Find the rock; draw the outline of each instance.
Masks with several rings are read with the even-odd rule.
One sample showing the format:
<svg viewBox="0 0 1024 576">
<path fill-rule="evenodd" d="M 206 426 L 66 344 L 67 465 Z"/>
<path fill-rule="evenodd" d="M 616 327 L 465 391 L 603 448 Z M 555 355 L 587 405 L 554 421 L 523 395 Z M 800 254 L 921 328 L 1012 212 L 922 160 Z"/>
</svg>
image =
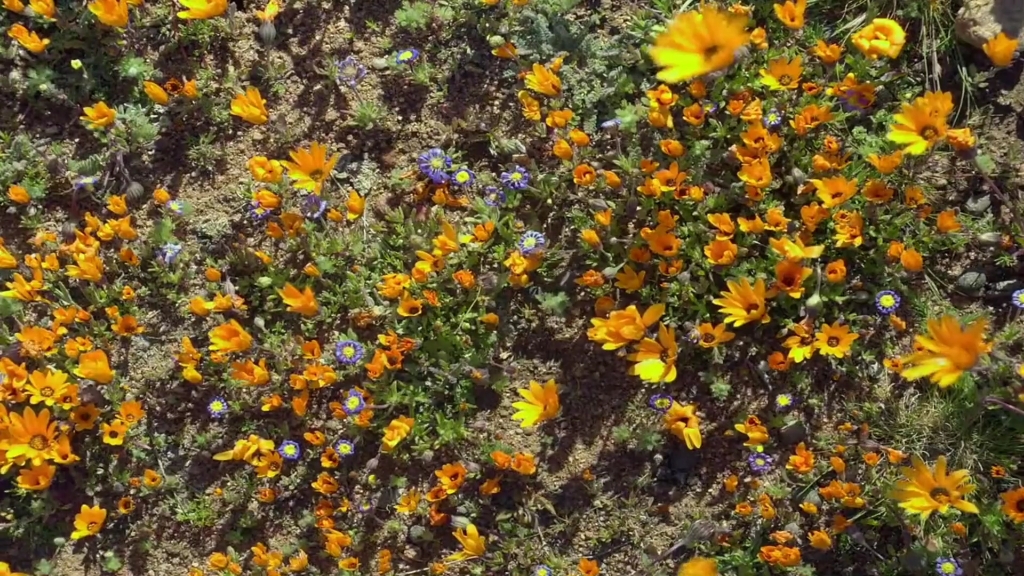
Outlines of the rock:
<svg viewBox="0 0 1024 576">
<path fill-rule="evenodd" d="M 958 39 L 977 48 L 981 48 L 985 42 L 1003 32 L 1012 38 L 1018 36 L 1024 23 L 1024 4 L 1015 0 L 964 0 L 963 5 L 957 14 L 954 24 L 955 32 Z"/>
<path fill-rule="evenodd" d="M 993 284 L 993 290 L 1002 293 L 1010 293 L 1020 289 L 1024 288 L 1024 282 L 1012 279 L 1010 280 L 1004 280 Z"/>
<path fill-rule="evenodd" d="M 991 206 L 992 202 L 991 195 L 985 193 L 984 195 L 976 196 L 969 198 L 964 204 L 964 209 L 973 214 L 981 214 L 988 210 Z"/>
<path fill-rule="evenodd" d="M 960 275 L 956 282 L 957 287 L 965 291 L 974 292 L 983 288 L 987 281 L 987 277 L 983 272 L 973 271 L 966 271 Z"/>
<path fill-rule="evenodd" d="M 797 421 L 782 428 L 780 432 L 780 439 L 783 444 L 790 445 L 795 445 L 805 440 L 807 435 L 807 429 L 801 421 Z"/>
</svg>

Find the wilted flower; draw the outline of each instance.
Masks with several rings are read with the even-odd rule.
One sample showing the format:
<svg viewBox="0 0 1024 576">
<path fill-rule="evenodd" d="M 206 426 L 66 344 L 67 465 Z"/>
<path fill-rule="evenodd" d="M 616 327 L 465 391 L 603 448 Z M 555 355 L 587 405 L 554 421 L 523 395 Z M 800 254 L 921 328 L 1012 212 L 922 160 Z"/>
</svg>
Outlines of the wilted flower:
<svg viewBox="0 0 1024 576">
<path fill-rule="evenodd" d="M 507 196 L 505 192 L 494 186 L 489 186 L 485 188 L 484 195 L 484 202 L 487 206 L 494 207 L 499 207 L 504 205 L 507 201 Z"/>
<path fill-rule="evenodd" d="M 344 59 L 335 62 L 335 66 L 338 82 L 345 84 L 351 88 L 355 88 L 366 75 L 366 68 L 356 60 L 354 56 L 350 55 Z"/>
</svg>

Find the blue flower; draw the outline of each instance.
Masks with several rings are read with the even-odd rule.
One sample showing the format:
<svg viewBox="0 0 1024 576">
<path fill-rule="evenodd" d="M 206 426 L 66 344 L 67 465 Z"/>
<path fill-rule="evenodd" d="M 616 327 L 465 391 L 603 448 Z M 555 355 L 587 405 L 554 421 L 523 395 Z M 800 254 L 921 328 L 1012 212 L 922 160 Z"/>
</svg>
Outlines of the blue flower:
<svg viewBox="0 0 1024 576">
<path fill-rule="evenodd" d="M 340 457 L 345 458 L 351 456 L 355 453 L 355 447 L 353 442 L 346 440 L 342 439 L 337 441 L 334 446 L 335 451 L 338 453 Z"/>
<path fill-rule="evenodd" d="M 452 159 L 442 150 L 438 148 L 433 148 L 418 157 L 418 165 L 422 173 L 429 177 L 436 184 L 442 184 L 448 181 L 450 178 L 446 171 L 452 167 Z"/>
<path fill-rule="evenodd" d="M 335 347 L 335 357 L 338 363 L 348 365 L 352 365 L 358 363 L 363 357 L 365 353 L 364 347 L 358 342 L 350 340 L 346 340 L 337 343 Z"/>
<path fill-rule="evenodd" d="M 363 499 L 358 501 L 353 507 L 355 511 L 361 514 L 367 514 L 373 511 L 375 507 L 375 503 L 371 500 L 367 499 Z"/>
<path fill-rule="evenodd" d="M 226 400 L 222 397 L 217 396 L 213 398 L 208 405 L 208 411 L 211 416 L 215 418 L 219 418 L 225 415 L 228 411 L 228 405 Z"/>
<path fill-rule="evenodd" d="M 962 576 L 963 571 L 956 559 L 947 557 L 948 558 L 939 558 L 936 562 L 936 574 L 943 576 Z"/>
<path fill-rule="evenodd" d="M 520 190 L 526 188 L 528 185 L 530 180 L 530 176 L 526 169 L 520 166 L 516 166 L 511 172 L 504 172 L 500 175 L 500 179 L 505 185 L 514 190 Z"/>
<path fill-rule="evenodd" d="M 455 171 L 451 178 L 452 185 L 460 186 L 470 186 L 475 182 L 476 174 L 466 167 L 462 167 Z"/>
<path fill-rule="evenodd" d="M 549 566 L 543 565 L 538 565 L 533 568 L 532 575 L 535 576 L 553 576 L 553 571 Z"/>
<path fill-rule="evenodd" d="M 783 114 L 779 111 L 773 109 L 765 113 L 762 118 L 763 125 L 767 128 L 773 128 L 779 126 L 783 120 Z"/>
<path fill-rule="evenodd" d="M 672 406 L 673 400 L 670 396 L 663 394 L 655 394 L 650 397 L 649 402 L 649 406 L 656 411 L 664 413 L 668 411 Z"/>
<path fill-rule="evenodd" d="M 296 442 L 289 440 L 284 440 L 277 450 L 278 452 L 284 459 L 293 461 L 299 459 L 301 455 L 301 448 Z"/>
<path fill-rule="evenodd" d="M 527 231 L 520 239 L 517 245 L 523 255 L 528 256 L 543 251 L 546 246 L 546 239 L 542 233 L 534 231 Z"/>
<path fill-rule="evenodd" d="M 507 196 L 505 192 L 493 186 L 489 186 L 485 189 L 484 196 L 484 201 L 487 206 L 496 207 L 503 206 L 507 201 Z"/>
<path fill-rule="evenodd" d="M 343 411 L 350 416 L 360 413 L 365 407 L 365 402 L 362 395 L 357 390 L 351 389 L 342 403 Z"/>
<path fill-rule="evenodd" d="M 774 460 L 771 456 L 761 453 L 752 453 L 748 458 L 748 463 L 752 471 L 759 474 L 763 474 L 771 470 Z"/>
<path fill-rule="evenodd" d="M 165 265 L 171 265 L 176 261 L 182 250 L 182 246 L 180 244 L 172 243 L 167 243 L 158 250 L 157 257 L 158 260 Z"/>
<path fill-rule="evenodd" d="M 1024 309 L 1024 289 L 1019 289 L 1012 293 L 1011 297 L 1011 301 L 1013 305 L 1020 309 Z"/>
<path fill-rule="evenodd" d="M 784 412 L 792 409 L 797 405 L 797 400 L 792 394 L 780 394 L 776 396 L 775 403 L 776 409 Z"/>
<path fill-rule="evenodd" d="M 899 295 L 895 292 L 891 290 L 884 290 L 877 293 L 875 300 L 877 310 L 884 315 L 888 315 L 894 312 L 899 307 L 901 300 Z"/>
<path fill-rule="evenodd" d="M 622 123 L 621 119 L 615 118 L 603 122 L 599 127 L 604 130 L 609 130 L 616 129 L 620 127 Z"/>
<path fill-rule="evenodd" d="M 409 64 L 418 59 L 420 52 L 413 48 L 408 48 L 398 52 L 395 60 L 397 64 Z"/>
<path fill-rule="evenodd" d="M 707 101 L 702 103 L 702 107 L 704 114 L 708 115 L 712 115 L 717 111 L 719 107 L 717 103 L 711 101 Z"/>
<path fill-rule="evenodd" d="M 327 202 L 318 195 L 316 194 L 308 194 L 301 200 L 301 212 L 307 219 L 314 220 L 321 218 L 327 208 Z"/>
<path fill-rule="evenodd" d="M 350 55 L 343 60 L 339 60 L 335 62 L 338 81 L 346 84 L 351 88 L 355 88 L 366 75 L 366 68 L 355 59 L 355 57 Z"/>
</svg>

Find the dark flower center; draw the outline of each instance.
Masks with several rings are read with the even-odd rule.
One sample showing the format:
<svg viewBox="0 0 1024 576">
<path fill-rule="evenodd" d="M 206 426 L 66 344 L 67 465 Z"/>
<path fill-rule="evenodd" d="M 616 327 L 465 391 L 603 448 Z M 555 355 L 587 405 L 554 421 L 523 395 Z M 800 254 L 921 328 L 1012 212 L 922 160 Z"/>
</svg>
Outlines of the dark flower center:
<svg viewBox="0 0 1024 576">
<path fill-rule="evenodd" d="M 937 487 L 932 489 L 929 493 L 929 495 L 932 499 L 941 504 L 944 504 L 949 502 L 951 498 L 950 492 L 946 489 L 942 487 Z"/>
<path fill-rule="evenodd" d="M 108 436 L 112 439 L 117 439 L 120 435 L 121 434 L 117 431 L 115 430 L 111 430 L 108 432 Z"/>
<path fill-rule="evenodd" d="M 704 49 L 703 54 L 704 59 L 709 60 L 715 58 L 719 54 L 723 48 L 717 45 L 713 45 Z"/>
<path fill-rule="evenodd" d="M 779 83 L 783 85 L 787 85 L 791 83 L 792 81 L 792 77 L 788 74 L 783 74 L 779 79 Z"/>
<path fill-rule="evenodd" d="M 47 438 L 42 435 L 36 435 L 31 438 L 29 442 L 29 446 L 35 450 L 42 450 L 46 448 L 48 444 Z"/>
<path fill-rule="evenodd" d="M 827 341 L 828 346 L 833 347 L 835 347 L 839 345 L 839 339 L 836 337 L 829 337 Z"/>
<path fill-rule="evenodd" d="M 1024 513 L 1024 498 L 1021 498 L 1016 501 L 1015 507 L 1016 511 L 1020 513 Z"/>
<path fill-rule="evenodd" d="M 716 341 L 717 337 L 712 333 L 705 333 L 702 337 L 702 341 L 706 343 L 712 343 Z"/>
<path fill-rule="evenodd" d="M 920 129 L 920 136 L 927 140 L 932 140 L 936 138 L 938 134 L 938 130 L 934 127 L 929 125 L 927 125 Z"/>
<path fill-rule="evenodd" d="M 756 302 L 752 302 L 747 304 L 744 308 L 745 311 L 749 313 L 755 312 L 759 310 L 760 309 L 760 305 Z"/>
<path fill-rule="evenodd" d="M 315 169 L 309 172 L 310 179 L 315 180 L 319 180 L 323 179 L 324 175 L 323 171 L 320 169 Z"/>
</svg>

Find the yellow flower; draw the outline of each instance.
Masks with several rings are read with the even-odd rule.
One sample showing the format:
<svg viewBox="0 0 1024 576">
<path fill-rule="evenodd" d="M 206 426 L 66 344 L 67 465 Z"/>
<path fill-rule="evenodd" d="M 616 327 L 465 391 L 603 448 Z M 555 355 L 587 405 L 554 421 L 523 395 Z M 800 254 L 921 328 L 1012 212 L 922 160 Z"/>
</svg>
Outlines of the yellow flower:
<svg viewBox="0 0 1024 576">
<path fill-rule="evenodd" d="M 245 93 L 236 95 L 231 102 L 231 115 L 237 116 L 250 123 L 260 125 L 267 123 L 269 116 L 268 112 L 265 106 L 266 102 L 257 88 L 251 86 L 247 88 Z"/>
<path fill-rule="evenodd" d="M 41 491 L 47 489 L 51 484 L 56 471 L 56 467 L 46 463 L 29 468 L 25 468 L 20 470 L 16 480 L 18 487 L 30 491 Z M 4 563 L 0 562 L 0 576 L 6 576 L 11 574 L 9 571 L 5 573 L 3 569 Z"/>
<path fill-rule="evenodd" d="M 257 18 L 263 22 L 272 22 L 280 12 L 280 5 L 277 0 L 269 0 L 264 10 L 257 10 L 256 13 Z"/>
<path fill-rule="evenodd" d="M 665 310 L 665 304 L 656 304 L 651 306 L 641 315 L 634 304 L 623 310 L 619 310 L 611 312 L 608 319 L 600 318 L 591 319 L 592 328 L 588 329 L 587 335 L 590 340 L 602 344 L 602 348 L 606 350 L 615 350 L 621 348 L 633 341 L 638 341 L 643 338 L 648 328 L 658 322 Z"/>
<path fill-rule="evenodd" d="M 3 7 L 11 11 L 19 14 L 23 12 L 26 7 L 24 3 L 20 0 L 3 0 Z"/>
<path fill-rule="evenodd" d="M 110 368 L 108 358 L 106 354 L 103 350 L 94 350 L 80 355 L 78 359 L 78 367 L 72 372 L 78 377 L 91 380 L 101 384 L 109 384 L 113 379 L 115 372 Z"/>
<path fill-rule="evenodd" d="M 147 96 L 155 103 L 164 106 L 168 104 L 170 98 L 168 93 L 159 85 L 150 81 L 146 81 L 144 84 L 144 90 Z"/>
<path fill-rule="evenodd" d="M 1024 523 L 1024 488 L 1019 488 L 1000 494 L 1000 497 L 1003 502 L 1002 511 L 1010 520 L 1016 524 Z"/>
<path fill-rule="evenodd" d="M 922 350 L 902 359 L 904 366 L 901 375 L 908 380 L 914 380 L 927 376 L 934 383 L 943 388 L 949 387 L 958 381 L 964 372 L 976 365 L 980 357 L 988 353 L 991 347 L 983 340 L 987 324 L 985 320 L 979 320 L 964 328 L 952 315 L 928 321 L 928 336 L 916 335 L 915 342 Z"/>
<path fill-rule="evenodd" d="M 396 446 L 405 438 L 410 434 L 415 423 L 414 419 L 405 416 L 401 416 L 391 421 L 385 429 L 381 450 L 386 453 L 393 451 Z"/>
<path fill-rule="evenodd" d="M 718 576 L 718 570 L 717 563 L 714 559 L 699 557 L 695 557 L 681 565 L 676 576 Z"/>
<path fill-rule="evenodd" d="M 748 278 L 743 278 L 739 283 L 732 281 L 727 281 L 728 291 L 721 292 L 722 298 L 716 299 L 712 302 L 720 307 L 720 311 L 726 314 L 725 323 L 732 323 L 736 328 L 745 324 L 759 321 L 764 324 L 771 320 L 767 312 L 765 297 L 766 293 L 764 280 L 760 279 L 752 286 Z"/>
<path fill-rule="evenodd" d="M 21 415 L 13 411 L 7 415 L 9 421 L 6 431 L 7 438 L 4 442 L 6 449 L 6 461 L 11 462 L 24 461 L 36 466 L 43 464 L 45 460 L 53 460 L 56 455 L 56 449 L 58 444 L 57 421 L 50 422 L 50 410 L 42 409 L 38 414 L 30 407 L 25 407 Z"/>
<path fill-rule="evenodd" d="M 350 221 L 354 221 L 363 215 L 365 208 L 365 198 L 356 191 L 351 189 L 346 204 L 346 218 Z"/>
<path fill-rule="evenodd" d="M 983 50 L 995 67 L 1004 67 L 1009 66 L 1014 57 L 1019 41 L 1017 38 L 1009 38 L 1005 32 L 1000 32 L 998 35 L 988 40 L 982 47 Z"/>
<path fill-rule="evenodd" d="M 713 325 L 710 323 L 703 323 L 698 326 L 697 332 L 699 345 L 704 348 L 711 348 L 716 347 L 720 344 L 731 341 L 735 338 L 735 333 L 729 332 L 725 323 L 721 323 L 717 325 Z"/>
<path fill-rule="evenodd" d="M 31 197 L 26 188 L 18 185 L 9 185 L 7 197 L 12 201 L 19 204 L 26 204 L 31 201 Z"/>
<path fill-rule="evenodd" d="M 8 36 L 14 39 L 23 47 L 30 52 L 37 54 L 42 53 L 50 43 L 50 40 L 41 38 L 37 33 L 28 31 L 29 30 L 19 23 L 13 25 L 8 32 Z"/>
<path fill-rule="evenodd" d="M 832 325 L 824 324 L 820 332 L 816 334 L 815 348 L 823 354 L 828 354 L 838 358 L 842 358 L 848 354 L 853 342 L 859 338 L 859 334 L 852 333 L 848 325 L 843 325 L 837 320 Z"/>
<path fill-rule="evenodd" d="M 180 4 L 188 10 L 178 12 L 178 17 L 182 19 L 207 19 L 219 16 L 226 12 L 228 7 L 228 0 L 179 0 Z"/>
<path fill-rule="evenodd" d="M 671 84 L 680 82 L 725 68 L 734 62 L 735 52 L 747 42 L 748 35 L 745 29 L 748 18 L 721 11 L 713 6 L 705 5 L 698 11 L 688 11 L 677 15 L 655 42 L 649 51 L 651 58 L 661 70 L 656 77 L 660 80 Z"/>
<path fill-rule="evenodd" d="M 798 88 L 802 71 L 802 60 L 799 56 L 789 60 L 783 57 L 770 61 L 767 70 L 763 69 L 760 71 L 761 79 L 761 83 L 767 86 L 772 90 L 792 90 Z"/>
<path fill-rule="evenodd" d="M 108 127 L 115 122 L 117 115 L 116 111 L 108 106 L 105 102 L 101 101 L 92 106 L 83 107 L 84 115 L 79 118 L 86 123 L 88 129 L 99 129 Z"/>
<path fill-rule="evenodd" d="M 832 540 L 826 531 L 819 530 L 808 533 L 809 544 L 813 547 L 819 550 L 829 550 L 832 546 Z"/>
<path fill-rule="evenodd" d="M 53 20 L 55 17 L 57 12 L 54 0 L 30 0 L 29 3 L 34 13 L 49 20 Z"/>
<path fill-rule="evenodd" d="M 854 34 L 851 41 L 864 55 L 873 60 L 881 56 L 892 58 L 898 57 L 906 41 L 906 35 L 900 24 L 890 19 L 876 18 L 869 24 Z"/>
<path fill-rule="evenodd" d="M 90 506 L 83 504 L 79 513 L 75 515 L 74 526 L 75 529 L 71 535 L 72 540 L 77 540 L 98 534 L 101 530 L 107 517 L 107 511 L 99 506 L 90 507 Z"/>
<path fill-rule="evenodd" d="M 126 28 L 129 19 L 128 6 L 127 0 L 95 0 L 88 5 L 89 11 L 94 14 L 101 23 L 105 25 L 117 28 Z"/>
<path fill-rule="evenodd" d="M 788 28 L 793 29 L 799 29 L 803 27 L 805 20 L 804 15 L 807 4 L 807 0 L 799 0 L 795 3 L 791 0 L 786 0 L 785 4 L 774 4 L 773 6 L 776 17 Z"/>
<path fill-rule="evenodd" d="M 252 344 L 252 337 L 236 320 L 232 319 L 227 322 L 214 328 L 209 331 L 210 345 L 210 350 L 216 352 L 241 352 L 249 349 Z"/>
<path fill-rule="evenodd" d="M 277 291 L 283 302 L 287 307 L 287 311 L 300 313 L 304 316 L 309 317 L 316 315 L 319 309 L 313 290 L 307 286 L 304 291 L 300 291 L 290 283 L 286 283 L 285 287 Z"/>
<path fill-rule="evenodd" d="M 519 410 L 512 416 L 512 420 L 521 420 L 521 428 L 532 427 L 555 417 L 559 414 L 560 406 L 557 386 L 554 380 L 550 380 L 543 384 L 531 380 L 528 388 L 519 389 L 518 393 L 526 400 L 513 403 L 513 407 Z"/>
<path fill-rule="evenodd" d="M 398 312 L 399 315 L 405 317 L 412 317 L 419 316 L 422 312 L 422 301 L 414 298 L 406 291 L 402 296 L 399 303 Z"/>
<path fill-rule="evenodd" d="M 633 354 L 626 355 L 628 360 L 636 363 L 629 370 L 629 374 L 638 376 L 644 382 L 673 382 L 677 376 L 676 364 L 678 352 L 674 328 L 668 328 L 663 324 L 659 324 L 658 341 L 648 338 L 644 338 L 635 346 Z"/>
<path fill-rule="evenodd" d="M 253 179 L 259 182 L 275 184 L 281 181 L 283 173 L 283 167 L 281 162 L 277 160 L 272 160 L 262 156 L 256 156 L 249 159 L 247 166 Z"/>
<path fill-rule="evenodd" d="M 970 482 L 968 470 L 960 470 L 947 474 L 947 461 L 945 456 L 938 456 L 934 470 L 930 469 L 916 454 L 912 458 L 912 467 L 901 467 L 901 472 L 905 480 L 897 482 L 891 497 L 899 502 L 899 506 L 912 514 L 919 514 L 924 521 L 933 512 L 946 513 L 951 506 L 965 513 L 978 514 L 979 510 L 975 505 L 962 499 L 977 488 Z"/>
<path fill-rule="evenodd" d="M 894 122 L 887 137 L 890 141 L 905 145 L 904 152 L 909 154 L 918 155 L 925 153 L 938 141 L 946 136 L 948 115 L 953 111 L 952 94 L 944 92 L 927 92 L 924 96 L 916 98 L 912 104 L 903 103 L 899 114 L 894 115 Z"/>
<path fill-rule="evenodd" d="M 696 413 L 696 404 L 683 405 L 675 401 L 663 418 L 664 425 L 675 437 L 686 444 L 689 449 L 699 449 L 702 445 L 702 437 L 699 430 L 700 420 Z"/>
<path fill-rule="evenodd" d="M 534 98 L 527 91 L 523 90 L 518 92 L 518 98 L 521 105 L 524 118 L 534 121 L 538 121 L 541 119 L 540 102 Z"/>
<path fill-rule="evenodd" d="M 818 39 L 816 46 L 812 49 L 812 53 L 820 59 L 824 64 L 834 64 L 839 60 L 842 54 L 842 46 L 834 44 L 828 44 L 822 40 Z"/>
<path fill-rule="evenodd" d="M 817 189 L 817 197 L 822 200 L 824 208 L 828 209 L 836 207 L 842 204 L 854 196 L 857 192 L 858 179 L 848 180 L 842 176 L 836 176 L 831 178 L 815 179 L 808 180 Z"/>
<path fill-rule="evenodd" d="M 525 75 L 525 81 L 527 88 L 541 94 L 551 97 L 558 96 L 561 92 L 561 82 L 556 73 L 550 69 L 538 63 L 534 63 L 530 72 Z M 523 99 L 520 95 L 521 103 Z M 537 119 L 539 119 L 539 110 L 538 115 Z"/>
<path fill-rule="evenodd" d="M 646 273 L 643 270 L 638 273 L 630 266 L 626 265 L 623 270 L 616 275 L 616 287 L 626 290 L 628 292 L 633 292 L 639 290 L 643 285 Z"/>
<path fill-rule="evenodd" d="M 324 183 L 331 174 L 341 155 L 337 153 L 328 158 L 326 146 L 314 141 L 308 149 L 298 148 L 288 153 L 292 161 L 281 161 L 288 171 L 288 176 L 292 179 L 294 188 L 310 191 L 315 194 L 319 194 Z"/>
<path fill-rule="evenodd" d="M 446 560 L 451 561 L 460 561 L 475 557 L 480 557 L 484 555 L 486 546 L 485 539 L 480 536 L 476 526 L 470 523 L 465 530 L 461 529 L 456 530 L 453 534 L 463 547 L 463 550 L 448 557 Z"/>
<path fill-rule="evenodd" d="M 768 442 L 769 436 L 767 429 L 756 416 L 748 416 L 747 420 L 743 423 L 734 425 L 735 430 L 747 436 L 747 440 L 744 444 L 745 447 L 754 447 L 761 446 Z"/>
</svg>

